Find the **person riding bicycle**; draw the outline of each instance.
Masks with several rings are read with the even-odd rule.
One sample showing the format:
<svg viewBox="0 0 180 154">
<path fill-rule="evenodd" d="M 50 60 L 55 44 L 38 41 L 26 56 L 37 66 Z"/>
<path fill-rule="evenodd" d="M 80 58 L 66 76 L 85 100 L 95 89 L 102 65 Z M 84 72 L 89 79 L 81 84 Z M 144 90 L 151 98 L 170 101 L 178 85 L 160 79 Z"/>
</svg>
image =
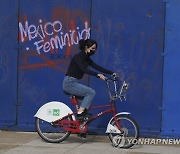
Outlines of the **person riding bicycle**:
<svg viewBox="0 0 180 154">
<path fill-rule="evenodd" d="M 82 118 L 89 117 L 91 114 L 88 113 L 88 110 L 94 97 L 95 97 L 96 91 L 91 88 L 87 86 L 80 83 L 79 84 L 79 80 L 83 78 L 83 76 L 85 73 L 99 78 L 103 80 L 107 79 L 106 78 L 103 74 L 99 73 L 96 72 L 89 69 L 88 70 L 88 66 L 90 66 L 95 69 L 103 73 L 110 74 L 110 75 L 114 75 L 117 74 L 113 72 L 98 65 L 90 58 L 95 52 L 97 48 L 97 42 L 94 40 L 90 39 L 86 39 L 86 40 L 83 39 L 79 41 L 79 46 L 80 52 L 73 56 L 73 57 L 68 68 L 66 76 L 64 77 L 63 84 L 63 90 L 67 93 L 71 94 L 72 95 L 83 97 L 82 101 L 80 105 L 80 108 L 78 109 L 77 118 L 81 119 Z"/>
</svg>

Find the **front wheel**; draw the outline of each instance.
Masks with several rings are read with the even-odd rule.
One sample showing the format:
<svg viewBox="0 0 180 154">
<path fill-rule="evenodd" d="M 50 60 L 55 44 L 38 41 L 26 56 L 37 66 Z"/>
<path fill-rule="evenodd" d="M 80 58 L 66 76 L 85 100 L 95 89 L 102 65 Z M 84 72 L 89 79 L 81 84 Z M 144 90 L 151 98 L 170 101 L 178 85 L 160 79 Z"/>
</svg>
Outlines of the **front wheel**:
<svg viewBox="0 0 180 154">
<path fill-rule="evenodd" d="M 130 116 L 126 115 L 117 115 L 116 118 L 117 118 L 117 122 L 118 122 L 121 128 L 120 132 L 122 133 L 109 133 L 109 138 L 111 141 L 113 145 L 113 146 L 121 148 L 129 148 L 133 146 L 135 142 L 133 141 L 137 141 L 137 140 L 139 137 L 139 128 L 137 124 Z M 116 124 L 115 119 L 114 119 L 109 123 L 113 126 L 117 128 L 118 128 Z"/>
<path fill-rule="evenodd" d="M 52 124 L 41 119 L 36 117 L 36 118 L 35 122 L 37 131 L 40 137 L 47 142 L 54 143 L 58 143 L 63 141 L 69 137 L 70 133 L 70 132 L 65 131 L 63 128 Z"/>
</svg>

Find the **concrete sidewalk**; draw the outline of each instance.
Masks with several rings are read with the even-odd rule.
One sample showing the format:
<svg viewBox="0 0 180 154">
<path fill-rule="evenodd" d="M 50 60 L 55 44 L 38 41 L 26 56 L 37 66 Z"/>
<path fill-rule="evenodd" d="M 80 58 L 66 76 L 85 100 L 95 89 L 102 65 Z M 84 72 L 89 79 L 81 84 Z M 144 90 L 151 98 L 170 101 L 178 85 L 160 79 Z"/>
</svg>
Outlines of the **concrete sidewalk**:
<svg viewBox="0 0 180 154">
<path fill-rule="evenodd" d="M 78 137 L 76 136 L 78 135 L 70 135 L 70 136 L 66 141 L 57 144 L 47 143 L 41 140 L 37 133 L 31 132 L 22 132 L 4 131 L 0 131 L 0 153 L 7 154 L 56 154 L 85 154 L 119 154 L 176 154 L 180 153 L 180 145 L 137 145 L 133 147 L 130 149 L 117 149 L 113 147 L 112 146 L 107 136 L 87 135 L 87 139 L 82 139 Z"/>
</svg>

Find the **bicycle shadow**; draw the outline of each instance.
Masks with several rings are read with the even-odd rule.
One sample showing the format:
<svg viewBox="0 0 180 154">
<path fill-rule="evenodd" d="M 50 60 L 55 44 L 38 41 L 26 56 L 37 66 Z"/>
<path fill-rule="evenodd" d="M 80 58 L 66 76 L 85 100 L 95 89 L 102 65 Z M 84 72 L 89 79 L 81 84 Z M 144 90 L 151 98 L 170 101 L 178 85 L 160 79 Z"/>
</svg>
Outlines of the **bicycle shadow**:
<svg viewBox="0 0 180 154">
<path fill-rule="evenodd" d="M 66 143 L 70 144 L 68 143 L 84 143 L 88 142 L 86 143 L 91 142 L 106 142 L 104 143 L 110 142 L 107 136 L 101 136 L 91 135 L 87 135 L 86 138 L 82 138 L 80 137 L 76 134 L 71 134 L 68 139 L 67 139 L 63 142 L 62 143 L 66 144 Z"/>
<path fill-rule="evenodd" d="M 77 137 L 79 136 L 76 134 L 71 134 L 68 139 L 64 140 L 66 141 L 61 142 L 61 144 L 78 143 L 90 143 L 95 142 L 104 143 L 108 143 L 113 146 L 111 142 L 108 137 L 109 136 L 94 135 L 87 135 L 87 136 L 84 140 L 84 138 Z M 143 145 L 137 145 L 139 144 L 135 145 L 132 147 L 127 149 L 139 149 L 143 147 Z M 118 148 L 121 149 L 125 149 L 123 148 Z"/>
</svg>

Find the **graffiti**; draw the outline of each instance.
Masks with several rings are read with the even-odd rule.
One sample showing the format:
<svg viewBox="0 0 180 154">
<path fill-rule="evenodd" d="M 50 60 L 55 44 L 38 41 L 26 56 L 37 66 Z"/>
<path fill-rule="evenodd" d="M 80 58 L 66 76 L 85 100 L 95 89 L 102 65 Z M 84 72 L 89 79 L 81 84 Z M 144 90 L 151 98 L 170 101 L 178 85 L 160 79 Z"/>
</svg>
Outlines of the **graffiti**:
<svg viewBox="0 0 180 154">
<path fill-rule="evenodd" d="M 125 23 L 121 23 L 121 22 L 113 24 L 112 25 L 113 21 L 109 19 L 104 20 L 98 20 L 95 25 L 92 29 L 94 33 L 93 34 L 98 41 L 100 48 L 103 52 L 99 52 L 96 56 L 96 60 L 102 62 L 108 66 L 111 70 L 115 70 L 120 77 L 121 81 L 126 80 L 130 84 L 130 88 L 127 94 L 128 101 L 132 102 L 136 101 L 137 97 L 146 100 L 142 103 L 146 104 L 157 101 L 158 96 L 162 83 L 158 81 L 157 85 L 154 85 L 155 77 L 158 77 L 162 75 L 160 71 L 158 71 L 162 69 L 162 58 L 158 52 L 163 50 L 162 46 L 163 42 L 161 37 L 162 33 L 161 28 L 156 32 L 149 34 L 147 30 L 143 29 L 136 34 L 132 33 L 126 37 L 127 28 Z M 152 74 L 153 78 L 148 77 Z M 153 96 L 157 95 L 156 97 L 151 97 Z M 103 61 L 101 60 L 103 56 Z M 141 103 L 140 101 L 136 103 Z"/>
<path fill-rule="evenodd" d="M 18 69 L 38 69 L 44 67 L 48 67 L 59 70 L 63 72 L 66 72 L 66 69 L 64 69 L 64 66 L 68 67 L 66 66 L 68 66 L 68 62 L 64 60 L 60 59 L 55 60 L 51 60 L 48 58 L 43 54 L 39 54 L 36 52 L 31 51 L 31 52 L 24 54 L 23 57 L 22 61 L 23 65 L 18 67 L 20 68 Z M 28 60 L 31 58 L 33 58 L 31 57 L 37 58 L 41 61 L 43 62 L 37 63 L 32 63 Z"/>
<path fill-rule="evenodd" d="M 36 48 L 38 54 L 40 54 L 43 52 L 45 52 L 46 53 L 51 51 L 51 49 L 62 49 L 66 46 L 72 47 L 70 46 L 78 44 L 79 40 L 83 38 L 85 39 L 90 38 L 90 27 L 88 26 L 88 22 L 84 22 L 84 29 L 81 30 L 78 26 L 74 29 L 69 29 L 68 32 L 64 32 L 64 28 L 62 22 L 57 20 L 53 22 L 47 22 L 43 24 L 43 22 L 41 18 L 39 21 L 39 25 L 37 26 L 33 24 L 29 24 L 28 20 L 27 22 L 26 20 L 24 26 L 20 21 L 19 23 L 20 37 L 20 41 L 23 43 L 27 38 L 30 42 L 31 41 L 37 38 L 40 40 L 35 40 L 34 44 Z M 29 47 L 26 47 L 26 50 L 29 51 Z M 46 39 L 49 38 L 49 40 Z"/>
<path fill-rule="evenodd" d="M 107 63 L 109 58 L 109 53 L 111 54 L 112 51 L 112 53 L 115 52 L 110 50 L 112 50 L 112 46 L 117 46 L 116 47 L 116 50 L 120 51 L 118 50 L 121 48 L 122 44 L 121 31 L 124 30 L 125 26 L 124 23 L 118 22 L 117 24 L 113 24 L 113 20 L 109 19 L 104 20 L 106 21 L 98 20 L 92 28 L 93 33 L 94 31 L 94 36 L 97 41 L 98 39 L 98 43 L 100 47 L 103 52 L 101 53 L 97 53 L 96 60 L 101 59 L 103 55 L 104 59 L 104 63 Z M 105 34 L 104 32 L 104 27 L 106 30 Z M 116 38 L 117 40 L 115 41 L 112 39 Z M 113 30 L 116 29 L 116 31 Z M 113 45 L 112 44 L 113 42 Z"/>
</svg>

